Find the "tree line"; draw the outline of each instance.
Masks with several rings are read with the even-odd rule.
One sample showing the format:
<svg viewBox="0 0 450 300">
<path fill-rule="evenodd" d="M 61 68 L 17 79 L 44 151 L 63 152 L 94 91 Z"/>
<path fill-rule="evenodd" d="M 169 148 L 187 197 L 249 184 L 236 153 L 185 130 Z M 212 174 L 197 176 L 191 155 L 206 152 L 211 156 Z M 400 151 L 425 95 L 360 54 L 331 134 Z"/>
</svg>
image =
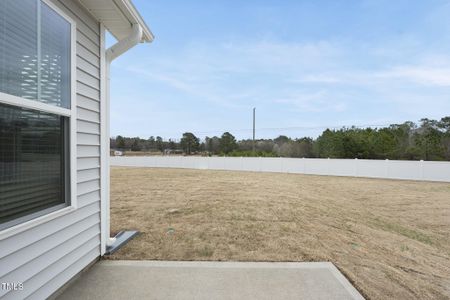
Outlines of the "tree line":
<svg viewBox="0 0 450 300">
<path fill-rule="evenodd" d="M 408 160 L 445 160 L 450 161 L 450 117 L 445 117 L 439 120 L 435 120 L 424 118 L 418 124 L 409 121 L 402 124 L 394 124 L 387 127 L 377 128 L 368 128 L 346 127 L 339 129 L 326 129 L 315 139 L 307 137 L 293 139 L 287 136 L 281 135 L 274 139 L 257 139 L 254 144 L 251 139 L 237 140 L 230 132 L 226 132 L 219 136 L 207 137 L 202 140 L 190 132 L 185 132 L 179 141 L 171 140 L 165 140 L 160 136 L 144 139 L 137 137 L 132 138 L 120 136 L 111 139 L 111 149 L 160 152 L 165 154 L 180 153 L 190 155 L 262 156 L 273 157 L 337 158 L 383 159 Z"/>
</svg>

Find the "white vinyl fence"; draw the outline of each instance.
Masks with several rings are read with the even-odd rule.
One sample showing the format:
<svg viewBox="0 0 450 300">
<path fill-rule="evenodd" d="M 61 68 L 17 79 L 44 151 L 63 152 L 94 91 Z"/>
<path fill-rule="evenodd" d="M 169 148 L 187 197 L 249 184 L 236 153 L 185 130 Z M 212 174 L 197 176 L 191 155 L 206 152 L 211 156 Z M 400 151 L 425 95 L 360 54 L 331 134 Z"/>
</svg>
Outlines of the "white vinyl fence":
<svg viewBox="0 0 450 300">
<path fill-rule="evenodd" d="M 450 162 L 412 161 L 384 160 L 342 159 L 316 159 L 294 158 L 263 158 L 241 157 L 193 157 L 171 156 L 149 156 L 145 157 L 111 157 L 111 166 L 118 166 L 144 167 L 161 168 L 178 168 L 245 171 L 293 173 L 304 174 L 382 178 L 450 182 Z"/>
</svg>

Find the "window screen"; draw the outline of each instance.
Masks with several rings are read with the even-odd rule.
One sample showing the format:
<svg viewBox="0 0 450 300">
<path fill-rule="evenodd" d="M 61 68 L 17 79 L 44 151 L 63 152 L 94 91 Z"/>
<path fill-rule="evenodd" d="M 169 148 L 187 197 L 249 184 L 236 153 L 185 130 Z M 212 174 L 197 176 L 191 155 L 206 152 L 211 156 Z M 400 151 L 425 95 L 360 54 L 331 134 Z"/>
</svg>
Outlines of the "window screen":
<svg viewBox="0 0 450 300">
<path fill-rule="evenodd" d="M 38 212 L 42 214 L 48 209 L 63 204 L 65 207 L 66 195 L 65 183 L 67 169 L 64 162 L 67 148 L 65 137 L 67 119 L 63 117 L 47 113 L 0 104 L 0 228 L 12 226 L 11 222 L 19 223 L 24 215 L 28 217 Z"/>
</svg>

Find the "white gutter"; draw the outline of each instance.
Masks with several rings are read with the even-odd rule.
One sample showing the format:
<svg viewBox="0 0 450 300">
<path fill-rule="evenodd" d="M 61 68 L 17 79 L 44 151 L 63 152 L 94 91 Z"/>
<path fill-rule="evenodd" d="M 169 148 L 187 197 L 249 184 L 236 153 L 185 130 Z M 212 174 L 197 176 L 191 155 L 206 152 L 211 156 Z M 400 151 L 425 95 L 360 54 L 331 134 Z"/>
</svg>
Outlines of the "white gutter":
<svg viewBox="0 0 450 300">
<path fill-rule="evenodd" d="M 110 149 L 110 76 L 110 66 L 112 61 L 136 45 L 142 41 L 143 37 L 143 32 L 142 27 L 138 24 L 132 24 L 132 30 L 129 36 L 119 41 L 105 51 L 106 62 L 105 63 L 106 83 L 105 100 L 106 104 L 105 115 L 106 128 L 104 136 L 103 135 L 106 151 L 102 154 L 106 155 L 104 163 L 104 170 L 102 174 L 105 178 L 105 185 L 102 189 L 105 202 L 105 234 L 104 236 L 106 240 L 105 242 L 106 246 L 110 246 L 114 243 L 116 239 L 110 237 Z"/>
<path fill-rule="evenodd" d="M 124 11 L 128 12 L 132 17 L 131 19 L 136 21 L 130 23 L 137 23 L 141 25 L 143 32 L 142 41 L 148 42 L 152 42 L 154 39 L 154 35 L 145 23 L 145 22 L 133 4 L 132 1 L 128 0 L 114 0 L 116 4 L 120 6 L 121 3 L 125 8 Z"/>
<path fill-rule="evenodd" d="M 115 44 L 106 50 L 106 61 L 109 65 L 113 60 L 127 51 L 142 41 L 143 36 L 143 32 L 142 27 L 138 24 L 132 24 L 132 30 L 129 36 L 119 41 Z"/>
</svg>

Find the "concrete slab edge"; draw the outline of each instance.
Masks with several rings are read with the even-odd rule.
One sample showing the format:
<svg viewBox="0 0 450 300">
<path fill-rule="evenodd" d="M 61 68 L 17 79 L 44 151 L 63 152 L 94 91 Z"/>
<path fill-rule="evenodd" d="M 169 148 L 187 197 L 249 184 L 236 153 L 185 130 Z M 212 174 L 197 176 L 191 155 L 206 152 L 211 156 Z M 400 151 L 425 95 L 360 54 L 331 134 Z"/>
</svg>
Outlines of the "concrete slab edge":
<svg viewBox="0 0 450 300">
<path fill-rule="evenodd" d="M 100 262 L 101 264 L 106 265 L 135 266 L 133 267 L 174 267 L 178 268 L 183 267 L 190 267 L 231 268 L 301 268 L 306 269 L 329 268 L 335 266 L 329 262 L 250 262 L 228 261 L 169 261 L 147 260 L 105 260 Z"/>
<path fill-rule="evenodd" d="M 365 299 L 358 291 L 348 280 L 337 268 L 334 264 L 330 263 L 330 270 L 334 276 L 341 284 L 350 295 L 356 300 L 363 300 Z"/>
<path fill-rule="evenodd" d="M 328 269 L 331 273 L 351 296 L 354 300 L 364 300 L 364 298 L 348 280 L 335 266 L 333 263 L 329 262 L 239 262 L 217 261 L 170 261 L 128 260 L 105 260 L 98 263 L 107 266 L 121 266 L 144 267 L 184 268 L 193 268 L 197 267 L 206 268 L 240 268 L 244 269 L 248 268 L 263 269 L 277 269 L 281 268 L 296 269 Z"/>
</svg>

